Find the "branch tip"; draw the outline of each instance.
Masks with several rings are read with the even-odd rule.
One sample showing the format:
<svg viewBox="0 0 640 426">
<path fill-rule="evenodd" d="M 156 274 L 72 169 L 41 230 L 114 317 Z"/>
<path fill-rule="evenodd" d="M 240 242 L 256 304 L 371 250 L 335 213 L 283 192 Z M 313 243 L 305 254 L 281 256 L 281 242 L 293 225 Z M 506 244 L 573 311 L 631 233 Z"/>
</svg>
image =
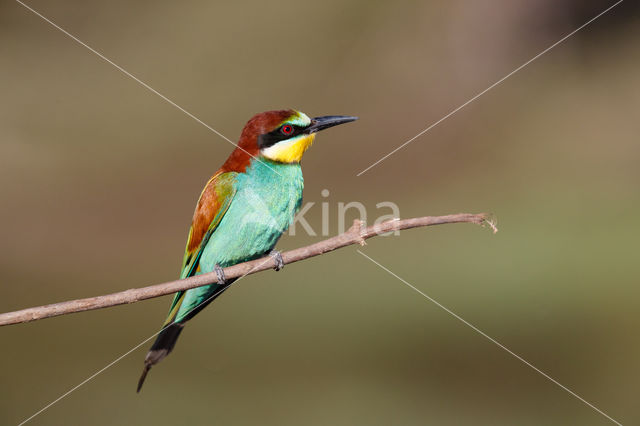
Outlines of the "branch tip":
<svg viewBox="0 0 640 426">
<path fill-rule="evenodd" d="M 484 213 L 486 214 L 482 214 L 482 219 L 481 226 L 490 228 L 494 234 L 498 232 L 497 223 L 497 217 L 492 213 Z"/>
</svg>

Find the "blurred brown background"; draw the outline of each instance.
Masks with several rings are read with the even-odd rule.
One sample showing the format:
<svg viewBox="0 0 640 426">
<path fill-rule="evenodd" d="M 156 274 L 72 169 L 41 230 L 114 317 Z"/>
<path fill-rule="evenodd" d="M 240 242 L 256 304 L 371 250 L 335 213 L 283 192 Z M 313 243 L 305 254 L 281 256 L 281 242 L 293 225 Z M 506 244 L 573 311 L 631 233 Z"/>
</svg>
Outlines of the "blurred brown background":
<svg viewBox="0 0 640 426">
<path fill-rule="evenodd" d="M 637 3 L 627 1 L 364 175 L 357 173 L 613 3 L 605 1 L 506 0 L 437 2 L 297 1 L 263 2 L 29 1 L 30 5 L 230 138 L 236 139 L 245 121 L 256 111 L 292 107 L 312 115 L 357 114 L 361 121 L 321 134 L 305 159 L 305 200 L 318 203 L 306 218 L 319 229 L 321 201 L 331 202 L 331 232 L 337 232 L 337 202 L 363 201 L 374 214 L 377 201 L 395 201 L 403 216 L 490 211 L 499 217 L 499 234 L 466 224 L 404 232 L 401 237 L 374 239 L 362 250 L 622 423 L 639 424 L 640 326 L 638 279 L 640 119 L 640 15 Z M 603 425 L 611 422 L 350 249 L 244 279 L 189 324 L 174 354 L 153 370 L 140 396 L 134 392 L 147 344 L 33 420 L 34 425 L 100 424 L 439 425 Z M 202 186 L 233 147 L 13 1 L 0 1 L 0 231 L 0 312 L 171 280 L 177 276 L 191 213 Z M 0 328 L 0 424 L 17 424 L 159 329 L 171 300 L 167 297 L 132 305 Z M 280 249 L 297 247 L 322 238 L 300 235 L 282 239 Z"/>
</svg>

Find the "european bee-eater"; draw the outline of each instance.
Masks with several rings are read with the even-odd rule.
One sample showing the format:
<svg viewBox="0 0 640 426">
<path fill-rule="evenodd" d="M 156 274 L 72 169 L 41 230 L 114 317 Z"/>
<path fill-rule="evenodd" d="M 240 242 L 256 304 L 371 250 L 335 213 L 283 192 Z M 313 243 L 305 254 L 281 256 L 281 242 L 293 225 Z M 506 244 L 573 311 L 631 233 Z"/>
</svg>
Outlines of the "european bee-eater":
<svg viewBox="0 0 640 426">
<path fill-rule="evenodd" d="M 277 110 L 257 114 L 248 121 L 243 130 L 236 148 L 217 172 L 210 178 L 202 192 L 196 206 L 188 236 L 180 278 L 216 271 L 223 284 L 210 285 L 176 293 L 161 331 L 146 356 L 143 371 L 137 387 L 139 392 L 150 368 L 159 362 L 171 352 L 186 322 L 192 318 L 231 285 L 234 280 L 225 280 L 221 268 L 262 257 L 271 252 L 279 238 L 292 222 L 302 202 L 303 180 L 300 162 L 305 151 L 311 146 L 318 131 L 358 119 L 350 116 L 324 116 L 311 119 L 303 113 L 293 110 Z M 283 265 L 278 253 L 274 252 L 277 264 Z"/>
</svg>

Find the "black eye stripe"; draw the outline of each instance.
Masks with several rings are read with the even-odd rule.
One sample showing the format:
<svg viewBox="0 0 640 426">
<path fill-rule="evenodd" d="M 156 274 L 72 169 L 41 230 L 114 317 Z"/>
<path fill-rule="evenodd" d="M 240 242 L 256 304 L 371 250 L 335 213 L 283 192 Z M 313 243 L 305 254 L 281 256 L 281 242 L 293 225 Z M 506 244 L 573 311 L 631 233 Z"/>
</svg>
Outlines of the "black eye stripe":
<svg viewBox="0 0 640 426">
<path fill-rule="evenodd" d="M 294 137 L 304 132 L 305 127 L 301 127 L 296 125 L 289 124 L 285 124 L 268 133 L 260 135 L 258 138 L 258 145 L 260 149 L 267 148 L 283 140 L 289 139 Z M 283 128 L 287 126 L 292 128 L 291 132 L 287 134 L 283 132 Z"/>
</svg>

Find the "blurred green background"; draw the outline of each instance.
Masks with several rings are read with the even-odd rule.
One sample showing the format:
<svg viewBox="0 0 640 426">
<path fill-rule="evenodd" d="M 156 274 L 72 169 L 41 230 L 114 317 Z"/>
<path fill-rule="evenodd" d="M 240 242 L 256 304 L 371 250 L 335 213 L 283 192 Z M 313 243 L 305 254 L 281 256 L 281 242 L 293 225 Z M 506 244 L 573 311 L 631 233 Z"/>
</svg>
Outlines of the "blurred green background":
<svg viewBox="0 0 640 426">
<path fill-rule="evenodd" d="M 499 234 L 470 225 L 452 225 L 404 232 L 400 237 L 372 239 L 363 251 L 622 423 L 639 425 L 638 384 L 640 380 L 639 303 L 640 119 L 640 15 L 637 3 L 627 1 L 362 176 L 357 173 L 613 3 L 606 1 L 505 0 L 436 2 L 298 1 L 263 2 L 31 1 L 30 5 L 233 140 L 252 113 L 291 106 L 312 115 L 358 114 L 360 121 L 321 134 L 304 160 L 305 200 L 317 202 L 306 217 L 319 230 L 321 201 L 329 201 L 331 234 L 337 233 L 337 202 L 362 201 L 375 218 L 377 202 L 397 202 L 403 217 L 489 210 L 498 216 Z M 152 371 L 141 395 L 134 392 L 148 343 L 37 417 L 31 425 L 207 424 L 314 425 L 522 425 L 611 424 L 607 419 L 395 279 L 350 248 L 244 279 L 189 324 L 172 356 Z M 233 147 L 15 2 L 0 1 L 0 232 L 0 312 L 173 280 L 178 273 L 191 214 L 201 188 Z M 17 424 L 155 332 L 163 322 L 170 296 L 147 302 L 0 328 L 0 424 Z M 322 239 L 298 233 L 279 242 L 282 251 Z"/>
</svg>

